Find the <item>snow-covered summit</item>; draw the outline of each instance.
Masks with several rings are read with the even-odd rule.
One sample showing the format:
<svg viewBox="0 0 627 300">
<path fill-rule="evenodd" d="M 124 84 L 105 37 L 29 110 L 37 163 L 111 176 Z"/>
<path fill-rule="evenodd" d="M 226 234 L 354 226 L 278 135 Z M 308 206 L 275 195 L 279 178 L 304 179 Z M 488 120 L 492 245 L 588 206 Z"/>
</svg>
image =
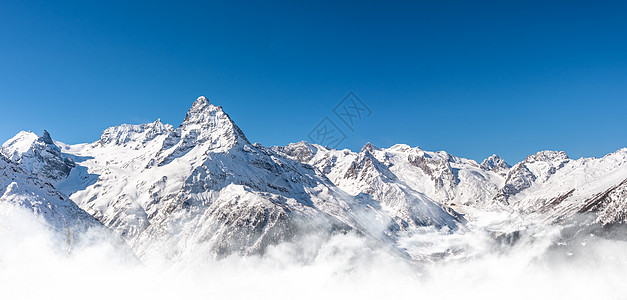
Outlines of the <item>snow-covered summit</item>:
<svg viewBox="0 0 627 300">
<path fill-rule="evenodd" d="M 559 162 L 569 160 L 569 158 L 567 154 L 563 151 L 556 151 L 544 150 L 546 151 L 541 151 L 527 157 L 524 161 L 524 163 L 530 163 L 542 161 L 545 162 Z"/>
<path fill-rule="evenodd" d="M 4 143 L 0 149 L 0 152 L 6 157 L 14 161 L 18 161 L 21 157 L 23 153 L 29 151 L 33 144 L 38 141 L 39 137 L 38 135 L 31 131 L 21 131 L 12 138 L 8 140 Z"/>
<path fill-rule="evenodd" d="M 484 160 L 480 165 L 482 169 L 489 171 L 493 171 L 498 173 L 505 172 L 511 168 L 501 157 L 495 154 L 493 154 Z"/>
<path fill-rule="evenodd" d="M 380 150 L 379 148 L 373 145 L 369 142 L 365 145 L 364 145 L 360 151 L 361 152 L 372 152 Z"/>
<path fill-rule="evenodd" d="M 205 96 L 200 96 L 193 104 L 191 108 L 187 111 L 185 119 L 179 128 L 186 132 L 194 132 L 198 134 L 198 142 L 203 142 L 208 141 L 216 144 L 220 140 L 219 144 L 225 146 L 231 146 L 240 140 L 244 142 L 249 143 L 243 132 L 227 114 L 223 111 L 222 107 L 211 104 Z"/>
</svg>

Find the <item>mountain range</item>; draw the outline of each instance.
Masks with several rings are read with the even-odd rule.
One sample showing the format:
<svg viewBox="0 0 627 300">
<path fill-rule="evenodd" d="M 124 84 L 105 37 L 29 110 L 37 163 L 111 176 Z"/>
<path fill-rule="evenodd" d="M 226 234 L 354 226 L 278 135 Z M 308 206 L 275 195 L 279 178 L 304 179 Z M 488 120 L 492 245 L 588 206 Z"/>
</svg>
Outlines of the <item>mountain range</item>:
<svg viewBox="0 0 627 300">
<path fill-rule="evenodd" d="M 46 130 L 41 136 L 23 130 L 0 147 L 0 203 L 24 208 L 44 220 L 50 227 L 60 231 L 97 227 L 112 231 L 122 238 L 139 257 L 156 251 L 174 259 L 199 250 L 219 256 L 235 253 L 245 255 L 261 253 L 269 246 L 312 233 L 339 234 L 352 231 L 389 246 L 403 256 L 410 256 L 397 240 L 402 233 L 427 228 L 442 232 L 468 231 L 488 212 L 503 212 L 511 217 L 511 223 L 540 224 L 569 223 L 581 214 L 589 217 L 584 225 L 607 226 L 624 223 L 627 217 L 627 148 L 596 158 L 571 159 L 562 151 L 540 151 L 511 166 L 497 155 L 492 155 L 480 163 L 441 151 L 428 151 L 402 144 L 382 149 L 368 143 L 358 152 L 334 149 L 304 141 L 283 146 L 268 147 L 250 142 L 242 131 L 221 107 L 211 104 L 207 98 L 199 97 L 192 105 L 182 123 L 176 127 L 157 121 L 148 124 L 115 126 L 105 129 L 97 142 L 70 145 L 54 140 Z"/>
</svg>

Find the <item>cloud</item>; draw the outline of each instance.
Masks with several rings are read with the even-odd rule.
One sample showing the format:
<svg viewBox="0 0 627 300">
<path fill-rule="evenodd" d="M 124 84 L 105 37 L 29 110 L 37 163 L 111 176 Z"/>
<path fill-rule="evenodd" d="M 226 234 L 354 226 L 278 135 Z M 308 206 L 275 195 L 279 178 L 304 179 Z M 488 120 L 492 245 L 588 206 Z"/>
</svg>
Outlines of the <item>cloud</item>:
<svg viewBox="0 0 627 300">
<path fill-rule="evenodd" d="M 495 238 L 487 231 L 478 229 L 452 234 L 431 229 L 409 232 L 399 238 L 399 244 L 413 256 L 414 260 L 405 259 L 373 240 L 353 233 L 330 235 L 311 235 L 270 247 L 263 255 L 245 257 L 233 256 L 215 260 L 200 246 L 186 257 L 172 261 L 153 253 L 139 262 L 106 233 L 90 231 L 73 238 L 69 248 L 67 236 L 43 226 L 41 220 L 3 209 L 0 218 L 0 299 L 133 299 L 213 299 L 339 299 L 357 299 L 431 298 L 448 299 L 461 298 L 484 299 L 615 298 L 623 297 L 627 291 L 624 280 L 627 276 L 627 242 L 595 235 L 585 232 L 565 237 L 566 228 L 555 226 L 528 228 L 511 245 Z"/>
</svg>

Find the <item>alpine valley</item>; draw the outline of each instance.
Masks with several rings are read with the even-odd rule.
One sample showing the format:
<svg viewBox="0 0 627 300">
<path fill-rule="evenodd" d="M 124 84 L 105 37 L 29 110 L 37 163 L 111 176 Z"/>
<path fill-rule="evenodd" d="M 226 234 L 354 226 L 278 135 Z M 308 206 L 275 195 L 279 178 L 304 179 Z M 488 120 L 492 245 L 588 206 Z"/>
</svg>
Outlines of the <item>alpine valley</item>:
<svg viewBox="0 0 627 300">
<path fill-rule="evenodd" d="M 3 144 L 0 151 L 0 201 L 4 207 L 17 207 L 40 219 L 57 232 L 84 232 L 96 228 L 121 238 L 139 259 L 155 253 L 174 260 L 183 259 L 192 253 L 202 252 L 219 259 L 233 254 L 246 256 L 262 254 L 270 247 L 315 234 L 328 236 L 355 234 L 389 250 L 401 259 L 416 262 L 436 260 L 459 255 L 454 246 L 427 253 L 413 248 L 407 240 L 435 234 L 444 239 L 457 233 L 483 232 L 499 245 L 512 245 L 538 227 L 556 225 L 570 228 L 555 245 L 582 234 L 601 234 L 627 221 L 627 148 L 596 158 L 573 159 L 558 151 L 538 152 L 511 166 L 495 154 L 480 162 L 455 156 L 443 151 L 435 152 L 400 144 L 387 148 L 366 144 L 359 152 L 333 149 L 303 141 L 283 146 L 268 147 L 251 142 L 223 109 L 201 96 L 192 105 L 182 123 L 176 127 L 157 120 L 149 124 L 117 126 L 105 129 L 99 140 L 91 143 L 70 145 L 54 140 L 46 130 L 41 136 L 31 132 L 21 132 Z"/>
</svg>

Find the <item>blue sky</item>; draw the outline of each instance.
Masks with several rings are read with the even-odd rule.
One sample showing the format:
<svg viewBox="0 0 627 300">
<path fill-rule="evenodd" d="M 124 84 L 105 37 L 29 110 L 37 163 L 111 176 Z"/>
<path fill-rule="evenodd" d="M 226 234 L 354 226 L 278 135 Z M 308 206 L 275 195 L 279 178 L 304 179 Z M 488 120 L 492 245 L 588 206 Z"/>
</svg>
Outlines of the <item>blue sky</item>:
<svg viewBox="0 0 627 300">
<path fill-rule="evenodd" d="M 246 2 L 212 3 L 176 2 L 14 1 L 0 1 L 0 140 L 5 141 L 21 130 L 49 131 L 55 139 L 70 143 L 96 141 L 104 128 L 124 123 L 146 123 L 158 118 L 177 127 L 191 104 L 201 94 L 222 105 L 252 141 L 272 146 L 308 139 L 307 134 L 328 115 L 347 135 L 339 147 L 359 150 L 367 141 L 384 148 L 399 142 L 479 160 L 495 152 L 512 164 L 537 151 L 546 149 L 565 150 L 571 157 L 600 156 L 627 146 L 627 3 L 566 1 L 510 3 L 454 1 L 426 1 L 414 3 L 368 2 Z M 335 106 L 352 90 L 372 112 L 349 129 L 332 113 Z"/>
</svg>

